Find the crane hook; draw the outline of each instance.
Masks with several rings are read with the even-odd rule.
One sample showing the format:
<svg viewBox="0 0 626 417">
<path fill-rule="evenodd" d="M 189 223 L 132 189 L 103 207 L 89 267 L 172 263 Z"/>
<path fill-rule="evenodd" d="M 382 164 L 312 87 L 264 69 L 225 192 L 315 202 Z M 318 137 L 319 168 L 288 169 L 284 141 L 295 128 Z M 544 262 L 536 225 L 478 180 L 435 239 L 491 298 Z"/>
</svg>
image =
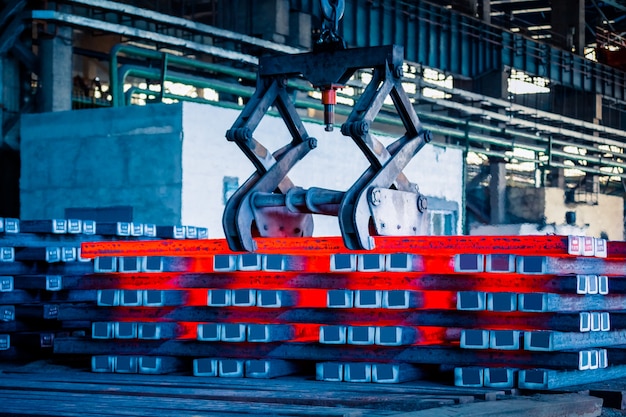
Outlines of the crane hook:
<svg viewBox="0 0 626 417">
<path fill-rule="evenodd" d="M 328 29 L 336 33 L 338 29 L 339 20 L 343 17 L 345 6 L 345 0 L 320 0 L 322 12 L 324 18 L 323 29 Z"/>
</svg>

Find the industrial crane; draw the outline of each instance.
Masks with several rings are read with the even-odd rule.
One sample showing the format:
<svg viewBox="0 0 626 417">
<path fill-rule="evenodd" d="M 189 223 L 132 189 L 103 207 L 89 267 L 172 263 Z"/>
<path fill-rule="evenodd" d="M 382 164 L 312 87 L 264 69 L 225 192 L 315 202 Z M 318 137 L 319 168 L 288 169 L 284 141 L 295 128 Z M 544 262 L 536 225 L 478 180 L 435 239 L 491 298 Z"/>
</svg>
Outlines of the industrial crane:
<svg viewBox="0 0 626 417">
<path fill-rule="evenodd" d="M 236 143 L 254 165 L 256 171 L 227 201 L 223 217 L 223 227 L 229 247 L 235 251 L 256 251 L 255 237 L 280 237 L 313 236 L 313 214 L 337 216 L 344 243 L 348 249 L 374 249 L 373 236 L 413 236 L 425 234 L 427 199 L 420 193 L 417 185 L 409 181 L 402 171 L 419 150 L 431 140 L 431 133 L 424 129 L 402 85 L 404 49 L 397 45 L 348 49 L 338 33 L 339 22 L 343 15 L 345 4 L 343 0 L 320 0 L 323 19 L 322 28 L 311 53 L 262 57 L 259 62 L 256 91 L 226 134 L 227 139 Z M 369 166 L 346 192 L 313 187 L 306 189 L 296 186 L 287 176 L 295 164 L 317 147 L 317 139 L 309 135 L 287 91 L 287 79 L 301 76 L 322 92 L 325 130 L 333 130 L 336 93 L 360 69 L 373 69 L 372 78 L 341 127 L 341 133 L 352 138 L 369 162 Z M 272 153 L 256 139 L 254 133 L 262 118 L 272 105 L 276 108 L 291 134 L 291 142 Z M 406 130 L 404 134 L 386 147 L 370 133 L 372 124 L 389 95 Z"/>
</svg>

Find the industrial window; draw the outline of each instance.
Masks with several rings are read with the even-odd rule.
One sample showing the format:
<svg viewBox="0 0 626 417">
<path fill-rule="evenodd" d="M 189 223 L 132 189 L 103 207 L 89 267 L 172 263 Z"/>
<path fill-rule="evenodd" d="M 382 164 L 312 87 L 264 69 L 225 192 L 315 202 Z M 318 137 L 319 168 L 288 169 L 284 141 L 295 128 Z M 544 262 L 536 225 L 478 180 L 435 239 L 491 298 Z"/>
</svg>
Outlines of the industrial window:
<svg viewBox="0 0 626 417">
<path fill-rule="evenodd" d="M 239 177 L 224 176 L 223 179 L 223 204 L 225 204 L 228 200 L 234 193 L 239 187 Z"/>
<path fill-rule="evenodd" d="M 429 210 L 429 235 L 457 235 L 456 224 L 456 217 L 455 212 L 451 211 L 441 210 Z"/>
</svg>

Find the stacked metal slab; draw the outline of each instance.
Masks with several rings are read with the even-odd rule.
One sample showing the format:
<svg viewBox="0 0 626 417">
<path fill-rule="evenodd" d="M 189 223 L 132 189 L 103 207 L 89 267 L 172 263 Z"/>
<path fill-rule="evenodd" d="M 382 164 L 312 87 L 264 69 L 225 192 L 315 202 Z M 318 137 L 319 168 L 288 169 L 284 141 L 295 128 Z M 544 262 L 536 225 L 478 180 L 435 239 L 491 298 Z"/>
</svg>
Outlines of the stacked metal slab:
<svg viewBox="0 0 626 417">
<path fill-rule="evenodd" d="M 99 301 L 99 291 L 88 285 L 98 262 L 81 257 L 80 242 L 91 241 L 152 239 L 159 237 L 178 238 L 199 237 L 206 238 L 207 232 L 205 228 L 183 227 L 163 227 L 146 224 L 121 223 L 97 223 L 93 221 L 69 219 L 37 220 L 21 220 L 13 218 L 0 218 L 0 360 L 31 360 L 52 355 L 54 340 L 59 337 L 87 335 L 92 332 L 92 322 L 81 317 L 71 321 L 59 321 L 59 313 L 63 308 L 78 305 L 88 308 L 96 308 Z"/>
<path fill-rule="evenodd" d="M 618 347 L 626 344 L 626 280 L 625 243 L 576 236 L 492 237 L 458 236 L 448 237 L 375 238 L 375 251 L 348 252 L 338 238 L 258 239 L 258 253 L 232 253 L 223 240 L 176 241 L 88 242 L 82 245 L 82 256 L 95 259 L 95 273 L 83 284 L 98 290 L 98 308 L 60 306 L 59 320 L 92 320 L 90 339 L 56 339 L 55 353 L 91 354 L 94 372 L 158 372 L 182 366 L 197 376 L 268 378 L 306 370 L 321 380 L 390 383 L 417 378 L 434 367 L 453 372 L 455 385 L 544 389 L 626 376 L 626 358 Z"/>
<path fill-rule="evenodd" d="M 585 237 L 541 236 L 375 238 L 375 251 L 347 252 L 339 238 L 258 239 L 258 253 L 232 253 L 223 240 L 206 240 L 206 229 L 68 220 L 24 221 L 0 218 L 0 360 L 70 354 L 89 355 L 93 372 L 160 373 L 181 370 L 200 376 L 269 378 L 302 371 L 328 381 L 392 383 L 418 378 L 434 370 L 452 372 L 456 386 L 545 389 L 620 377 L 626 374 L 626 356 L 620 347 L 626 343 L 626 243 Z"/>
</svg>

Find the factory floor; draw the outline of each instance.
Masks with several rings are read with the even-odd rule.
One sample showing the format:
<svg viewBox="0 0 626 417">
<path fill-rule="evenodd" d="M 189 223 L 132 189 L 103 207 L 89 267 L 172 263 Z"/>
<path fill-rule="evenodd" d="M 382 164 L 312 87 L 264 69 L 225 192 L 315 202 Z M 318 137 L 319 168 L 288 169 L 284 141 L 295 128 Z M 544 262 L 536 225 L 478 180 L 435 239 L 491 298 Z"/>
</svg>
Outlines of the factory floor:
<svg viewBox="0 0 626 417">
<path fill-rule="evenodd" d="M 46 359 L 24 364 L 0 364 L 0 416 L 76 416 L 85 417 L 108 416 L 182 416 L 330 416 L 415 417 L 476 416 L 551 416 L 598 416 L 613 417 L 625 415 L 623 397 L 626 390 L 626 381 L 617 380 L 555 392 L 524 392 L 514 389 L 500 390 L 496 389 L 456 387 L 444 383 L 417 381 L 395 384 L 349 383 L 320 382 L 304 376 L 293 376 L 274 379 L 228 378 L 204 378 L 178 374 L 166 375 L 110 374 L 94 373 L 73 363 L 61 364 Z"/>
</svg>

